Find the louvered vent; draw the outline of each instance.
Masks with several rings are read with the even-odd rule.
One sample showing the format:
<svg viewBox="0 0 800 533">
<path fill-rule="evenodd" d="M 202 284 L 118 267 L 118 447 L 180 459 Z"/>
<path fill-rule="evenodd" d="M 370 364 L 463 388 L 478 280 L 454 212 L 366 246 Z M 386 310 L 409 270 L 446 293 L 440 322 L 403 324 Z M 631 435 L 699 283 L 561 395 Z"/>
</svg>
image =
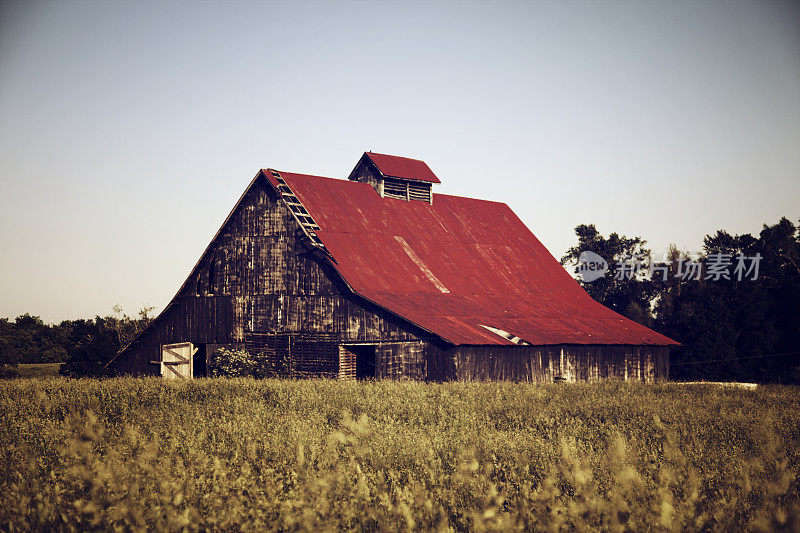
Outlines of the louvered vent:
<svg viewBox="0 0 800 533">
<path fill-rule="evenodd" d="M 431 202 L 431 185 L 423 183 L 408 183 L 409 192 L 409 198 L 412 200 L 418 200 L 423 201 L 429 203 Z"/>
<path fill-rule="evenodd" d="M 402 199 L 405 200 L 414 200 L 423 201 L 427 203 L 431 203 L 431 185 L 427 183 L 410 182 L 390 179 L 385 179 L 383 183 L 383 197 Z"/>
<path fill-rule="evenodd" d="M 405 200 L 408 198 L 407 188 L 407 184 L 405 182 L 386 179 L 385 178 L 383 187 L 384 195 L 385 197 L 402 199 Z"/>
<path fill-rule="evenodd" d="M 432 186 L 441 182 L 424 161 L 409 158 L 369 152 L 365 152 L 349 176 L 348 180 L 366 183 L 373 187 L 381 197 L 422 202 L 429 204 L 433 203 Z"/>
</svg>

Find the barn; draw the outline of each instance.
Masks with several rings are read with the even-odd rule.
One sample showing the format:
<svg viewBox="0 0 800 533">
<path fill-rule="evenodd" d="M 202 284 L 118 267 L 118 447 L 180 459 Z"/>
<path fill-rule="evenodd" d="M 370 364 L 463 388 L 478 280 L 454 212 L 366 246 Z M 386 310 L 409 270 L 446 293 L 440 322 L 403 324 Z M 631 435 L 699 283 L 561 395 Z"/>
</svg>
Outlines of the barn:
<svg viewBox="0 0 800 533">
<path fill-rule="evenodd" d="M 613 379 L 649 381 L 668 378 L 669 346 L 676 342 L 619 315 L 591 299 L 505 203 L 432 193 L 440 180 L 423 160 L 367 152 L 362 155 L 347 180 L 291 173 L 271 169 L 258 171 L 176 294 L 158 317 L 108 364 L 116 373 L 188 378 L 207 375 L 212 356 L 219 348 L 242 349 L 263 361 L 271 361 L 281 376 L 341 379 L 506 380 L 539 382 Z"/>
</svg>

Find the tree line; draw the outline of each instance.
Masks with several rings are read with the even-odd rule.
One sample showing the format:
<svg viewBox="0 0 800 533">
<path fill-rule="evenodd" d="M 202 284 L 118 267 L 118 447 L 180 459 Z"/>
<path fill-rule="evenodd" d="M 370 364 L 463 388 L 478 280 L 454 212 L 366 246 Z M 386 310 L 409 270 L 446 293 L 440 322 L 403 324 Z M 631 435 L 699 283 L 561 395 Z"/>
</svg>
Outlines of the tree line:
<svg viewBox="0 0 800 533">
<path fill-rule="evenodd" d="M 791 383 L 800 383 L 800 228 L 784 217 L 772 225 L 764 224 L 759 235 L 734 235 L 722 230 L 704 238 L 702 250 L 693 255 L 672 245 L 663 257 L 653 256 L 642 237 L 627 237 L 612 233 L 607 237 L 602 236 L 593 224 L 576 226 L 578 241 L 561 259 L 562 264 L 578 269 L 583 252 L 593 252 L 607 261 L 608 273 L 591 281 L 578 278 L 582 286 L 594 299 L 621 314 L 678 341 L 682 345 L 670 351 L 670 378 L 682 380 L 724 380 Z"/>
<path fill-rule="evenodd" d="M 0 319 L 0 375 L 12 378 L 16 373 L 16 365 L 23 363 L 38 363 L 65 362 L 60 369 L 60 374 L 71 377 L 100 376 L 107 374 L 104 366 L 120 349 L 124 347 L 150 323 L 153 307 L 143 306 L 134 317 L 124 313 L 120 306 L 114 306 L 113 314 L 103 317 L 97 316 L 93 319 L 65 320 L 57 324 L 45 324 L 40 317 L 26 314 L 17 317 L 13 322 L 6 318 Z"/>
</svg>

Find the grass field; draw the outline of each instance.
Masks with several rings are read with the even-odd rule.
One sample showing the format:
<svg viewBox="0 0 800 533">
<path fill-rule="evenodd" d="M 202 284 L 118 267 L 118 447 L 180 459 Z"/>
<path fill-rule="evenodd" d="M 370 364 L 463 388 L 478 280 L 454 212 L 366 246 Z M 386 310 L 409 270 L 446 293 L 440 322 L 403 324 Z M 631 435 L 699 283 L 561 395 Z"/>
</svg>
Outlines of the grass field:
<svg viewBox="0 0 800 533">
<path fill-rule="evenodd" d="M 798 457 L 800 445 L 800 389 L 787 387 L 733 388 L 613 383 L 534 386 L 508 383 L 346 383 L 322 381 L 197 380 L 181 383 L 129 378 L 108 380 L 29 379 L 0 382 L 0 529 L 317 530 L 583 530 L 799 530 Z"/>
<path fill-rule="evenodd" d="M 57 363 L 20 364 L 15 367 L 15 369 L 20 378 L 42 378 L 55 377 L 59 376 L 59 369 L 63 363 Z"/>
</svg>

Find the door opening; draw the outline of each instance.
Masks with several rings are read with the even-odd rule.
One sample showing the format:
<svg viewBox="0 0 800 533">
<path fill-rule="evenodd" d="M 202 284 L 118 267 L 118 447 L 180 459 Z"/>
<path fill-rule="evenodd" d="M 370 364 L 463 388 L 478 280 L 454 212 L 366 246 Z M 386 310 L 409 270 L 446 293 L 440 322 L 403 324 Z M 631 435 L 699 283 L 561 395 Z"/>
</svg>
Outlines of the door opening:
<svg viewBox="0 0 800 533">
<path fill-rule="evenodd" d="M 195 353 L 192 360 L 193 372 L 193 377 L 207 377 L 207 355 L 206 344 L 195 344 Z"/>
<path fill-rule="evenodd" d="M 375 368 L 376 366 L 375 362 L 376 352 L 374 345 L 358 345 L 352 347 L 353 350 L 356 356 L 356 379 L 374 379 L 376 376 Z"/>
<path fill-rule="evenodd" d="M 357 380 L 370 379 L 376 378 L 376 349 L 375 345 L 360 345 L 340 345 L 340 354 L 339 379 L 346 380 L 359 379 Z"/>
</svg>

